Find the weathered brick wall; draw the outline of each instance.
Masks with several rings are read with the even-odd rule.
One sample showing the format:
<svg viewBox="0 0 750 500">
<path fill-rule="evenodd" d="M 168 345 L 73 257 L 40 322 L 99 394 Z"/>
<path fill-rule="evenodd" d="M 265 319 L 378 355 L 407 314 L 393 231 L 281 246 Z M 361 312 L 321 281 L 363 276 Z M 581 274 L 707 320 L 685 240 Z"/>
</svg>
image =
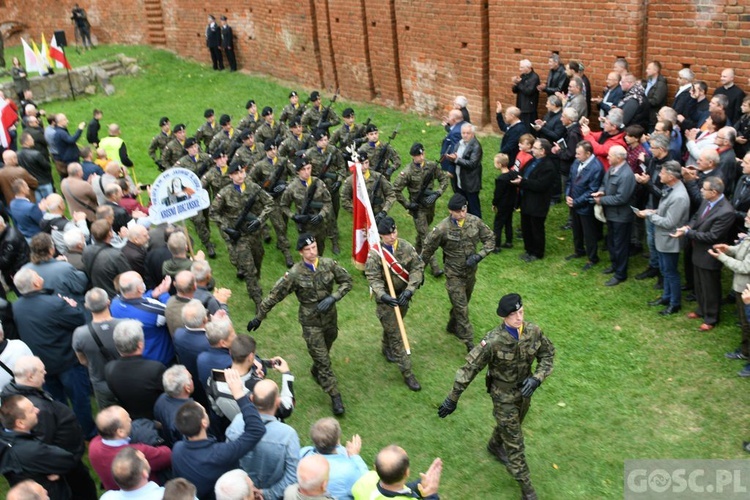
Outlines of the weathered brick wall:
<svg viewBox="0 0 750 500">
<path fill-rule="evenodd" d="M 329 96 L 337 86 L 346 98 L 380 102 L 442 117 L 456 94 L 467 95 L 475 123 L 494 123 L 494 102 L 514 103 L 510 80 L 517 72 L 519 59 L 530 58 L 543 81 L 547 73 L 547 57 L 554 50 L 565 60 L 581 60 L 592 83 L 594 95 L 599 95 L 615 57 L 626 56 L 635 75 L 641 75 L 645 62 L 656 58 L 662 62 L 673 94 L 677 70 L 688 65 L 713 89 L 718 83 L 718 75 L 724 66 L 738 69 L 738 83 L 744 86 L 750 71 L 750 5 L 746 0 L 668 0 L 645 3 L 640 0 L 586 0 L 561 2 L 550 0 L 435 0 L 429 3 L 415 0 L 268 0 L 261 4 L 235 0 L 214 4 L 193 0 L 120 0 L 116 5 L 102 0 L 79 0 L 91 19 L 94 35 L 100 42 L 149 43 L 145 7 L 160 3 L 167 48 L 185 56 L 209 63 L 204 37 L 207 14 L 227 15 L 234 30 L 240 67 L 319 89 Z M 7 3 L 0 10 L 5 26 L 19 25 L 25 36 L 65 29 L 70 40 L 74 39 L 70 13 L 74 1 L 27 0 Z M 19 43 L 17 34 L 5 43 Z M 43 12 L 41 16 L 29 16 L 28 12 Z"/>
</svg>

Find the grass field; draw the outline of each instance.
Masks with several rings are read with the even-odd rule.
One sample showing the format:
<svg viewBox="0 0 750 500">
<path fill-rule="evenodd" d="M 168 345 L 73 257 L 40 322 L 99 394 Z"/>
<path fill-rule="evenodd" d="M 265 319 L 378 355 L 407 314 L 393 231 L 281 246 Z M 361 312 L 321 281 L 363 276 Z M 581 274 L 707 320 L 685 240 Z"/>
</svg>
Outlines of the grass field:
<svg viewBox="0 0 750 500">
<path fill-rule="evenodd" d="M 523 295 L 527 319 L 540 325 L 557 347 L 555 371 L 535 394 L 524 426 L 527 457 L 540 498 L 569 499 L 622 498 L 624 460 L 639 458 L 745 458 L 740 442 L 749 436 L 747 382 L 735 375 L 743 364 L 724 359 L 723 353 L 736 347 L 740 339 L 733 306 L 724 306 L 722 324 L 707 334 L 682 315 L 663 319 L 645 304 L 659 295 L 651 281 L 629 280 L 616 288 L 603 287 L 607 253 L 594 271 L 581 272 L 582 261 L 565 262 L 564 257 L 572 252 L 571 232 L 558 230 L 565 220 L 567 207 L 553 206 L 547 224 L 547 258 L 530 264 L 518 260 L 523 244 L 489 257 L 479 265 L 478 280 L 471 306 L 471 318 L 478 337 L 497 324 L 496 307 L 499 296 L 513 291 Z M 363 441 L 363 457 L 370 466 L 379 448 L 395 442 L 410 453 L 414 478 L 438 455 L 445 461 L 441 492 L 445 498 L 516 499 L 519 489 L 501 465 L 484 450 L 494 424 L 483 380 L 479 379 L 464 394 L 455 413 L 443 421 L 436 416 L 436 408 L 450 389 L 455 369 L 463 363 L 465 348 L 444 330 L 449 305 L 443 281 L 429 276 L 416 294 L 405 322 L 411 343 L 414 371 L 424 388 L 419 394 L 408 391 L 396 366 L 386 362 L 380 353 L 380 332 L 365 278 L 350 265 L 350 216 L 342 211 L 339 223 L 343 239 L 340 260 L 354 274 L 354 290 L 339 303 L 339 336 L 331 355 L 347 411 L 341 422 L 346 437 L 359 432 Z M 99 95 L 41 105 L 49 112 L 66 112 L 72 124 L 90 120 L 93 107 L 104 110 L 103 127 L 114 121 L 120 124 L 141 183 L 152 181 L 158 173 L 145 152 L 163 114 L 194 132 L 202 122 L 203 109 L 211 107 L 238 120 L 245 114 L 244 105 L 249 98 L 280 111 L 291 87 L 263 78 L 211 71 L 207 66 L 181 60 L 170 53 L 142 47 L 110 46 L 70 57 L 73 67 L 121 52 L 138 59 L 143 71 L 139 76 L 114 78 L 115 96 Z M 298 407 L 288 423 L 297 429 L 303 445 L 309 444 L 308 430 L 312 421 L 330 414 L 330 401 L 308 375 L 310 364 L 296 319 L 297 302 L 291 297 L 275 308 L 256 334 L 261 356 L 282 355 L 298 377 L 295 385 Z M 444 133 L 436 120 L 367 104 L 341 102 L 334 105 L 338 111 L 353 104 L 359 123 L 371 116 L 385 138 L 399 122 L 402 130 L 393 144 L 407 164 L 409 147 L 416 139 L 425 143 L 428 157 L 435 159 Z M 212 228 L 220 257 L 212 262 L 218 285 L 234 289 L 229 310 L 239 333 L 253 314 L 242 282 L 236 280 L 217 230 Z M 485 217 L 488 223 L 494 174 L 490 161 L 498 146 L 498 136 L 481 137 L 485 153 L 482 200 Z M 284 272 L 283 258 L 273 244 L 267 245 L 261 283 L 266 292 Z M 414 242 L 415 230 L 407 213 L 400 206 L 391 211 L 399 224 L 400 236 Z M 646 268 L 646 259 L 631 258 L 630 277 Z M 445 195 L 438 202 L 438 217 L 447 216 Z"/>
</svg>

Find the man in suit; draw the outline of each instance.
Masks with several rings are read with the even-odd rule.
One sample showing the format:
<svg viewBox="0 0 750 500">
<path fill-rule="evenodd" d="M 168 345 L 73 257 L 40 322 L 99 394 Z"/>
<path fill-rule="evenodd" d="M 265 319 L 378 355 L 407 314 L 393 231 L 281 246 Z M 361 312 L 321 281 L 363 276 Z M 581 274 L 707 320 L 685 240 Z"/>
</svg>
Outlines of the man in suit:
<svg viewBox="0 0 750 500">
<path fill-rule="evenodd" d="M 447 134 L 443 140 L 440 153 L 441 155 L 441 166 L 451 177 L 452 186 L 455 192 L 455 170 L 453 162 L 446 158 L 447 154 L 454 153 L 461 138 L 461 128 L 464 123 L 463 116 L 460 110 L 452 109 L 449 114 L 445 127 Z"/>
<path fill-rule="evenodd" d="M 481 218 L 481 206 L 478 193 L 481 189 L 482 173 L 482 161 L 483 151 L 481 145 L 475 136 L 474 126 L 469 123 L 464 123 L 461 128 L 461 139 L 455 152 L 445 155 L 454 165 L 456 184 L 455 192 L 465 196 L 468 202 L 468 213 Z"/>
<path fill-rule="evenodd" d="M 206 37 L 206 45 L 210 52 L 212 64 L 214 70 L 224 70 L 223 57 L 220 48 L 222 43 L 221 36 L 221 29 L 215 22 L 215 16 L 208 14 L 208 24 L 206 28 L 205 39 Z"/>
<path fill-rule="evenodd" d="M 718 323 L 721 299 L 721 262 L 709 255 L 708 251 L 713 245 L 726 242 L 734 223 L 734 209 L 724 195 L 724 184 L 721 179 L 711 175 L 704 180 L 702 190 L 703 202 L 688 224 L 678 228 L 671 236 L 677 238 L 684 236 L 693 247 L 692 259 L 694 272 L 695 293 L 697 300 L 697 310 L 688 314 L 689 319 L 704 319 L 699 328 L 702 331 L 709 331 Z"/>
<path fill-rule="evenodd" d="M 659 61 L 652 61 L 647 66 L 646 72 L 647 78 L 645 82 L 645 86 L 646 96 L 649 102 L 650 109 L 649 114 L 649 130 L 653 130 L 657 120 L 657 113 L 667 102 L 667 82 L 665 78 L 661 73 L 662 66 Z"/>
<path fill-rule="evenodd" d="M 678 115 L 690 116 L 696 103 L 691 94 L 691 90 L 693 86 L 693 82 L 695 78 L 694 72 L 688 68 L 683 68 L 678 72 L 677 81 L 679 87 L 672 102 L 671 106 Z"/>
<path fill-rule="evenodd" d="M 574 253 L 565 258 L 569 260 L 587 256 L 587 263 L 583 266 L 584 271 L 589 270 L 599 262 L 598 251 L 598 233 L 594 215 L 592 194 L 598 191 L 604 174 L 603 166 L 593 153 L 593 147 L 589 141 L 580 141 L 576 148 L 576 161 L 572 164 L 566 187 L 566 203 L 571 209 L 574 249 Z"/>
<path fill-rule="evenodd" d="M 592 195 L 596 203 L 604 207 L 604 213 L 606 217 L 608 238 L 608 250 L 610 254 L 611 266 L 603 271 L 604 274 L 614 274 L 604 286 L 616 286 L 627 279 L 628 260 L 633 218 L 633 213 L 631 208 L 636 182 L 634 175 L 627 162 L 627 150 L 618 144 L 609 149 L 608 158 L 611 167 L 605 174 L 601 189 Z"/>
<path fill-rule="evenodd" d="M 621 101 L 623 97 L 623 92 L 620 85 L 621 77 L 619 73 L 613 71 L 608 74 L 606 81 L 606 86 L 603 92 L 603 97 L 597 98 L 592 98 L 592 102 L 598 105 L 600 120 L 607 116 L 612 107 Z"/>
<path fill-rule="evenodd" d="M 510 182 L 520 188 L 521 225 L 524 243 L 525 251 L 519 258 L 527 262 L 531 262 L 543 258 L 545 250 L 545 223 L 549 208 L 556 172 L 551 155 L 552 144 L 545 139 L 537 139 L 532 148 L 534 159 L 527 164 L 520 176 Z"/>
<path fill-rule="evenodd" d="M 519 150 L 518 142 L 521 136 L 529 132 L 527 125 L 521 121 L 521 109 L 512 106 L 508 107 L 503 113 L 503 107 L 500 101 L 496 101 L 496 118 L 498 126 L 504 134 L 501 141 L 500 152 L 508 155 L 509 159 L 509 165 L 513 165 Z"/>
<path fill-rule="evenodd" d="M 73 162 L 68 167 L 68 177 L 62 180 L 60 185 L 62 193 L 71 212 L 85 212 L 88 223 L 93 223 L 96 219 L 96 211 L 98 206 L 98 202 L 96 194 L 91 184 L 83 180 L 83 169 L 80 163 Z"/>
<path fill-rule="evenodd" d="M 221 30 L 222 48 L 227 58 L 231 71 L 233 72 L 237 70 L 237 65 L 234 50 L 233 30 L 228 24 L 226 16 L 222 15 L 220 18 L 221 24 Z"/>
<path fill-rule="evenodd" d="M 528 59 L 520 60 L 519 67 L 519 75 L 512 78 L 513 85 L 512 92 L 517 95 L 517 100 L 516 105 L 521 111 L 521 120 L 528 126 L 537 119 L 537 107 L 539 99 L 539 91 L 537 87 L 540 85 L 540 79 L 537 73 L 534 72 L 532 64 Z"/>
</svg>

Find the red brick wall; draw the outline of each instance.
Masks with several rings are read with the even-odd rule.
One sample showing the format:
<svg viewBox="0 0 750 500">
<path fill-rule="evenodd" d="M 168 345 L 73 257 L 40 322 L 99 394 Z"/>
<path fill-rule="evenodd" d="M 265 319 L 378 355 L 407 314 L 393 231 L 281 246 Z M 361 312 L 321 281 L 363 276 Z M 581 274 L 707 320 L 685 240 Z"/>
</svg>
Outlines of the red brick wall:
<svg viewBox="0 0 750 500">
<path fill-rule="evenodd" d="M 227 0 L 219 6 L 195 0 L 120 0 L 114 8 L 110 0 L 78 0 L 90 16 L 94 37 L 103 43 L 147 43 L 146 3 L 161 2 L 167 48 L 189 58 L 210 62 L 204 41 L 206 14 L 227 15 L 235 31 L 237 56 L 241 67 L 321 90 L 328 95 L 338 86 L 345 98 L 370 100 L 438 116 L 443 116 L 455 95 L 465 94 L 475 123 L 494 123 L 494 100 L 513 103 L 510 78 L 517 73 L 519 59 L 530 58 L 543 81 L 546 77 L 548 53 L 558 51 L 564 61 L 581 59 L 597 96 L 616 56 L 626 56 L 635 75 L 641 75 L 645 61 L 661 60 L 673 94 L 676 71 L 688 64 L 714 90 L 722 67 L 735 67 L 738 72 L 738 83 L 745 87 L 750 70 L 750 5 L 744 0 L 667 0 L 645 4 L 642 0 L 601 1 L 585 0 L 564 2 L 549 0 L 530 2 L 523 0 L 479 0 L 418 2 L 414 0 L 304 0 L 300 1 L 268 0 L 261 5 L 238 0 Z M 25 0 L 0 6 L 1 22 L 21 24 L 24 36 L 50 35 L 54 30 L 64 28 L 70 41 L 74 37 L 69 15 L 74 1 Z M 17 34 L 5 42 L 10 45 L 19 43 Z M 28 12 L 43 12 L 41 16 L 29 16 Z"/>
</svg>

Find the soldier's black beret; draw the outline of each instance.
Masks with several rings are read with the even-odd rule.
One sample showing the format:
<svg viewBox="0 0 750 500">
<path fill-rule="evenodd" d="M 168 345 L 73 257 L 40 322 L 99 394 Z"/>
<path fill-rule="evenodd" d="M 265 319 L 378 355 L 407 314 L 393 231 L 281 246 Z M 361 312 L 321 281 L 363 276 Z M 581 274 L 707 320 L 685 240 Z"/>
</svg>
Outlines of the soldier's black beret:
<svg viewBox="0 0 750 500">
<path fill-rule="evenodd" d="M 347 118 L 348 118 L 354 115 L 355 113 L 353 109 L 351 108 L 345 108 L 342 113 L 342 117 Z"/>
<path fill-rule="evenodd" d="M 291 91 L 289 95 L 289 98 L 293 97 L 298 96 L 297 92 L 295 91 Z"/>
<path fill-rule="evenodd" d="M 368 124 L 366 128 L 365 129 L 365 133 L 369 133 L 378 131 L 378 127 L 374 124 Z"/>
<path fill-rule="evenodd" d="M 180 123 L 181 124 L 177 124 L 173 129 L 173 132 L 178 132 L 183 131 L 187 128 L 186 127 L 184 124 Z"/>
<path fill-rule="evenodd" d="M 313 137 L 316 142 L 320 140 L 325 137 L 329 137 L 329 136 L 328 132 L 324 129 L 318 129 L 313 133 Z"/>
<path fill-rule="evenodd" d="M 251 100 L 248 100 L 245 107 L 246 109 L 250 109 L 254 104 L 255 106 L 255 101 L 253 99 L 249 99 Z"/>
<path fill-rule="evenodd" d="M 222 114 L 220 118 L 220 125 L 223 126 L 229 124 L 231 121 L 231 117 L 227 114 Z"/>
<path fill-rule="evenodd" d="M 251 131 L 249 130 L 244 130 L 240 135 L 240 139 L 243 141 L 249 138 L 250 137 L 254 137 Z"/>
<path fill-rule="evenodd" d="M 397 229 L 396 224 L 393 218 L 388 215 L 380 220 L 377 226 L 378 232 L 380 235 L 384 235 L 391 234 Z"/>
<path fill-rule="evenodd" d="M 311 163 L 307 156 L 303 155 L 298 157 L 297 157 L 295 161 L 295 166 L 296 172 L 300 170 Z"/>
<path fill-rule="evenodd" d="M 224 15 L 222 15 L 221 17 L 220 15 L 220 20 L 222 20 L 226 21 L 227 19 L 228 18 Z"/>
<path fill-rule="evenodd" d="M 276 147 L 276 143 L 273 138 L 268 138 L 264 143 L 264 150 L 267 151 L 271 150 L 271 149 Z"/>
<path fill-rule="evenodd" d="M 186 139 L 184 144 L 184 148 L 187 149 L 197 144 L 197 140 L 193 137 L 190 137 Z"/>
<path fill-rule="evenodd" d="M 520 295 L 515 293 L 511 293 L 504 296 L 499 300 L 497 311 L 497 315 L 501 317 L 506 317 L 510 314 L 521 309 L 523 305 L 522 300 Z"/>
<path fill-rule="evenodd" d="M 265 117 L 266 116 L 273 114 L 273 109 L 269 106 L 265 106 L 267 107 L 264 107 L 261 113 L 261 116 Z"/>
<path fill-rule="evenodd" d="M 448 209 L 456 211 L 462 210 L 463 208 L 467 207 L 468 203 L 466 198 L 464 195 L 457 193 L 452 196 L 448 203 Z"/>
<path fill-rule="evenodd" d="M 289 127 L 301 126 L 301 120 L 299 117 L 295 117 L 289 121 Z"/>
<path fill-rule="evenodd" d="M 360 162 L 363 162 L 368 160 L 368 153 L 365 151 L 360 151 L 362 152 L 358 152 L 358 155 Z"/>
<path fill-rule="evenodd" d="M 204 114 L 204 118 L 208 118 L 215 115 L 214 109 L 209 108 L 205 110 Z"/>
<path fill-rule="evenodd" d="M 236 160 L 231 162 L 227 169 L 227 174 L 231 174 L 245 168 L 239 160 Z"/>
<path fill-rule="evenodd" d="M 320 97 L 320 93 L 317 91 L 313 91 L 310 95 L 310 101 L 317 101 Z"/>
<path fill-rule="evenodd" d="M 165 116 L 165 117 L 160 118 L 159 123 L 159 127 L 161 127 L 165 125 L 170 122 L 169 118 Z"/>
<path fill-rule="evenodd" d="M 411 147 L 410 151 L 410 155 L 412 156 L 416 156 L 420 155 L 424 153 L 424 147 L 421 143 L 417 142 L 415 142 Z"/>
<path fill-rule="evenodd" d="M 216 148 L 211 155 L 213 159 L 219 159 L 219 158 L 227 156 L 225 152 L 220 148 Z"/>
<path fill-rule="evenodd" d="M 296 247 L 297 251 L 299 251 L 312 244 L 316 242 L 314 235 L 307 233 L 301 233 L 298 238 Z"/>
</svg>

